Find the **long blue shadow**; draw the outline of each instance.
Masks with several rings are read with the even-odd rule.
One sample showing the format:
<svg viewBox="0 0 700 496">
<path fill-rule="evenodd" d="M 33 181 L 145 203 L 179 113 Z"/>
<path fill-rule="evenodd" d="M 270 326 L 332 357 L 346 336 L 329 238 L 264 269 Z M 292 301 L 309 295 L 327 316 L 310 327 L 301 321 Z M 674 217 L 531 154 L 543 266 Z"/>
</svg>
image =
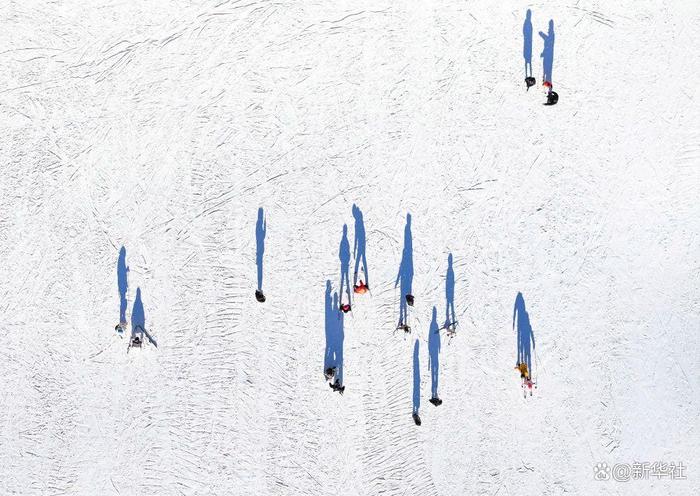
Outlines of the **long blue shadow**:
<svg viewBox="0 0 700 496">
<path fill-rule="evenodd" d="M 525 78 L 532 76 L 532 43 L 533 29 L 531 19 L 531 11 L 529 8 L 526 13 L 526 18 L 523 27 L 523 36 L 524 40 L 523 55 L 525 62 Z"/>
<path fill-rule="evenodd" d="M 347 233 L 347 225 L 344 223 L 342 237 L 339 249 L 339 256 L 341 267 L 340 288 L 339 290 L 340 296 L 341 303 L 344 288 L 347 293 L 347 303 L 351 304 L 351 289 L 349 280 L 350 248 Z"/>
<path fill-rule="evenodd" d="M 120 323 L 125 323 L 126 321 L 127 300 L 126 295 L 128 287 L 128 279 L 127 274 L 129 270 L 126 264 L 126 249 L 122 246 L 119 254 L 117 271 L 118 281 L 118 289 L 120 297 Z"/>
<path fill-rule="evenodd" d="M 406 324 L 407 306 L 406 295 L 412 294 L 412 281 L 414 273 L 413 264 L 413 258 L 411 224 L 411 214 L 407 213 L 404 235 L 404 243 L 401 262 L 398 274 L 395 283 L 395 287 L 400 284 L 401 297 L 400 300 L 399 325 Z"/>
<path fill-rule="evenodd" d="M 532 374 L 531 353 L 535 346 L 535 340 L 528 313 L 526 310 L 525 303 L 522 293 L 518 292 L 515 302 L 513 317 L 513 327 L 517 327 L 517 360 L 516 365 L 522 363 L 526 363 L 529 370 Z"/>
<path fill-rule="evenodd" d="M 439 361 L 439 357 L 441 346 L 441 341 L 440 330 L 437 321 L 437 312 L 436 307 L 433 307 L 432 315 L 432 319 L 429 330 L 429 339 L 428 343 L 429 353 L 429 366 L 431 374 L 431 390 L 432 398 L 438 398 Z"/>
<path fill-rule="evenodd" d="M 414 345 L 413 360 L 413 414 L 418 414 L 420 406 L 420 371 L 419 348 L 419 341 L 417 338 Z"/>
<path fill-rule="evenodd" d="M 256 226 L 256 254 L 257 276 L 257 289 L 262 291 L 263 275 L 263 266 L 264 244 L 266 233 L 266 221 L 263 209 L 261 206 L 258 211 L 258 216 Z"/>
<path fill-rule="evenodd" d="M 333 352 L 333 321 L 334 315 L 332 303 L 332 290 L 331 281 L 327 279 L 324 296 L 325 336 L 325 348 L 323 368 L 324 372 L 328 369 L 334 367 Z"/>
<path fill-rule="evenodd" d="M 355 235 L 354 240 L 353 255 L 355 259 L 354 278 L 354 285 L 357 285 L 358 278 L 358 274 L 360 267 L 360 262 L 362 262 L 362 269 L 364 273 L 364 283 L 369 287 L 369 279 L 367 267 L 366 252 L 366 234 L 362 211 L 353 203 L 352 210 L 353 216 L 355 220 Z"/>
<path fill-rule="evenodd" d="M 343 370 L 344 314 L 339 310 L 338 295 L 337 291 L 331 298 L 331 282 L 327 280 L 324 300 L 325 306 L 325 326 L 326 346 L 324 360 L 324 372 L 330 368 L 336 368 L 335 376 L 343 385 Z"/>
<path fill-rule="evenodd" d="M 132 308 L 131 323 L 131 335 L 132 339 L 137 336 L 143 341 L 145 336 L 156 348 L 158 346 L 156 341 L 146 328 L 145 321 L 145 314 L 141 296 L 141 292 L 140 288 L 137 288 L 136 297 Z"/>
<path fill-rule="evenodd" d="M 539 34 L 542 38 L 544 42 L 544 47 L 541 56 L 543 60 L 543 83 L 546 82 L 552 83 L 552 74 L 554 50 L 554 45 L 555 37 L 553 20 L 550 20 L 547 35 L 540 30 Z"/>
<path fill-rule="evenodd" d="M 344 342 L 344 314 L 339 309 L 338 294 L 334 292 L 333 306 L 336 316 L 334 330 L 333 349 L 334 347 L 334 357 L 336 369 L 336 377 L 341 386 L 344 384 L 343 370 L 344 360 L 343 352 L 344 352 L 343 346 Z"/>
<path fill-rule="evenodd" d="M 456 316 L 454 306 L 454 300 L 455 278 L 453 267 L 453 257 L 451 253 L 448 256 L 448 267 L 446 277 L 446 318 L 445 327 L 456 322 Z"/>
<path fill-rule="evenodd" d="M 137 288 L 136 295 L 132 309 L 131 320 L 131 332 L 132 338 L 138 336 L 142 339 L 144 338 L 145 322 L 145 314 L 141 296 L 141 292 L 140 288 Z"/>
</svg>

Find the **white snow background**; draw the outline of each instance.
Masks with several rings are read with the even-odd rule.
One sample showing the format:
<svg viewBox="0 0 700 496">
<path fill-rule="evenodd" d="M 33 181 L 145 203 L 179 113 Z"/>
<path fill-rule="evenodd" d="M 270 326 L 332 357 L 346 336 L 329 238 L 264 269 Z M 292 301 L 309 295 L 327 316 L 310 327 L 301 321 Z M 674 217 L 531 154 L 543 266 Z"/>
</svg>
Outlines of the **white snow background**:
<svg viewBox="0 0 700 496">
<path fill-rule="evenodd" d="M 26 495 L 695 495 L 700 493 L 699 377 L 700 231 L 700 3 L 689 0 L 560 0 L 530 4 L 512 1 L 103 1 L 5 1 L 0 6 L 0 494 Z M 372 295 L 359 296 L 345 322 L 345 395 L 334 394 L 323 379 L 325 279 L 339 284 L 338 248 L 344 222 L 353 241 L 352 203 L 364 210 Z M 458 334 L 441 352 L 440 407 L 431 406 L 427 340 L 432 306 L 443 321 L 448 252 L 454 256 Z M 117 257 L 122 244 L 128 252 L 130 314 L 137 286 L 142 292 L 147 325 L 160 344 L 126 353 L 127 342 L 113 331 L 118 320 Z M 533 10 L 533 71 L 541 84 L 540 37 L 552 18 L 556 32 L 553 79 L 561 101 L 546 108 L 540 86 L 524 91 L 521 27 L 528 7 Z M 394 282 L 400 264 L 406 212 L 413 214 L 414 282 L 413 334 L 393 334 L 399 304 Z M 537 390 L 524 400 L 517 372 L 513 304 L 522 291 L 536 340 Z M 684 462 L 687 480 L 593 481 L 594 464 Z M 266 210 L 265 304 L 255 302 L 255 223 L 258 206 Z M 413 345 L 420 340 L 422 426 L 411 421 Z"/>
</svg>

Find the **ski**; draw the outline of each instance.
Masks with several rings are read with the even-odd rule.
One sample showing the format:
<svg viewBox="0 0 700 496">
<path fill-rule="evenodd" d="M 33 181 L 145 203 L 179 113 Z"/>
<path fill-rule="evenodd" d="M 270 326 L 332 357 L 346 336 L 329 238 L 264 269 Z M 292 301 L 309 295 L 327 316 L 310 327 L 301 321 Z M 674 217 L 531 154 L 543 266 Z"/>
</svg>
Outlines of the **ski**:
<svg viewBox="0 0 700 496">
<path fill-rule="evenodd" d="M 441 330 L 448 330 L 448 334 L 453 334 L 456 332 L 456 328 L 458 321 L 454 321 L 456 322 L 449 323 L 442 326 L 437 329 L 436 332 L 438 332 Z"/>
</svg>

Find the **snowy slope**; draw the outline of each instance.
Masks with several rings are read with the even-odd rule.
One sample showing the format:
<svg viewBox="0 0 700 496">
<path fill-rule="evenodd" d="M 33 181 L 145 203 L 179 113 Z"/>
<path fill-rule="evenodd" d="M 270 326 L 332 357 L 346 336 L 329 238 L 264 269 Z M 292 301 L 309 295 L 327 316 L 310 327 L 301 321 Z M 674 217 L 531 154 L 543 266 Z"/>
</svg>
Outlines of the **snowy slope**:
<svg viewBox="0 0 700 496">
<path fill-rule="evenodd" d="M 699 264 L 700 112 L 698 92 L 700 9 L 698 2 L 556 0 L 530 5 L 509 1 L 203 2 L 10 2 L 0 8 L 0 126 L 0 281 L 0 494 L 240 495 L 557 495 L 700 494 Z M 339 284 L 339 246 L 344 222 L 353 241 L 352 203 L 363 209 L 372 295 L 359 296 L 344 323 L 344 396 L 332 393 L 323 379 L 325 283 Z M 521 29 L 528 6 L 534 14 L 533 74 L 541 76 L 539 31 L 553 18 L 556 31 L 553 78 L 561 102 L 548 108 L 538 87 L 524 91 Z M 442 341 L 438 409 L 429 403 L 428 333 L 433 305 L 443 323 L 448 252 L 454 256 L 458 337 Z M 159 345 L 131 351 L 113 329 L 119 318 L 117 262 L 121 245 L 127 249 L 129 315 L 140 287 L 148 326 Z M 535 336 L 538 390 L 524 400 L 517 374 L 513 307 L 521 291 Z M 410 337 L 395 334 L 399 297 L 394 285 L 401 258 L 405 218 L 412 213 L 415 306 Z M 688 480 L 593 481 L 594 464 L 684 462 Z M 254 301 L 257 207 L 265 208 L 268 226 L 264 263 L 265 305 Z M 415 338 L 419 341 L 421 427 L 411 421 Z"/>
</svg>

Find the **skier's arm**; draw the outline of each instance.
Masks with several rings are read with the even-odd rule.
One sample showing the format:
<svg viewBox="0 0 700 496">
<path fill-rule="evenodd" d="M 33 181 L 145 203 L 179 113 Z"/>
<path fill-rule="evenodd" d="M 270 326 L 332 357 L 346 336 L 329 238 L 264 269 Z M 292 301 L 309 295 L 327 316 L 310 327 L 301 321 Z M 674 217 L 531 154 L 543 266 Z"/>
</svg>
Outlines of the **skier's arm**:
<svg viewBox="0 0 700 496">
<path fill-rule="evenodd" d="M 547 39 L 547 35 L 541 31 L 539 31 L 539 35 L 546 41 Z"/>
<path fill-rule="evenodd" d="M 530 335 L 532 343 L 533 349 L 537 346 L 535 346 L 535 341 L 534 334 L 531 329 Z"/>
</svg>

